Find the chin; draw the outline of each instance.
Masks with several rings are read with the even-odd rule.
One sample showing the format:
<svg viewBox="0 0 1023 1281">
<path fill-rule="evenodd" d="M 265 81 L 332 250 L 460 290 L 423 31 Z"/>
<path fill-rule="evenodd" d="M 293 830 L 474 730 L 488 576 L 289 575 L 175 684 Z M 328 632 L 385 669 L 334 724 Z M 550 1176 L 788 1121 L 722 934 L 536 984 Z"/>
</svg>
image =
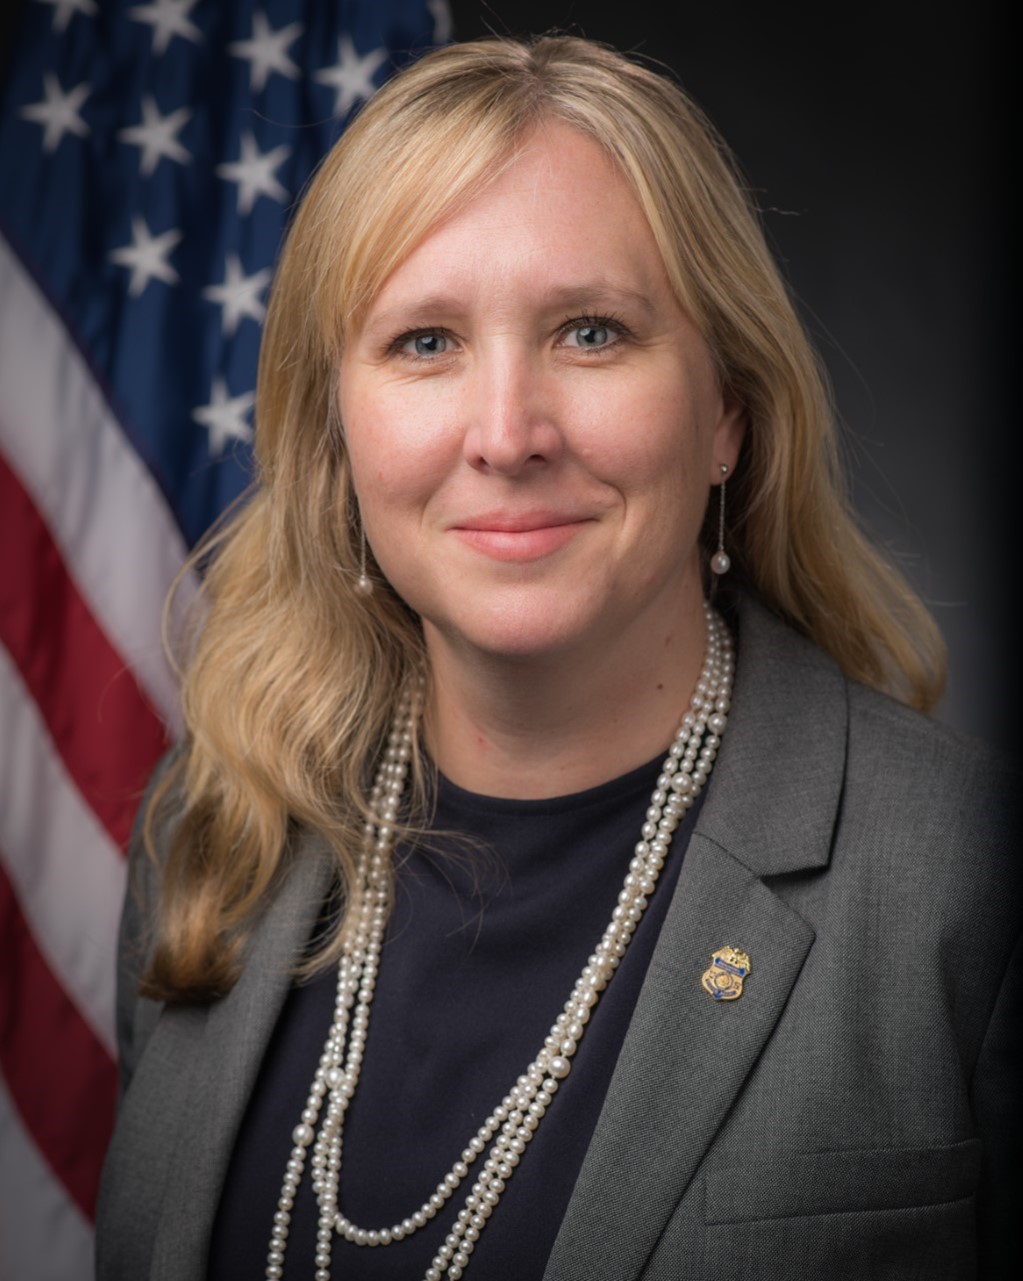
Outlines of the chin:
<svg viewBox="0 0 1023 1281">
<path fill-rule="evenodd" d="M 439 636 L 447 647 L 463 652 L 469 651 L 496 661 L 526 662 L 566 656 L 577 650 L 585 650 L 588 640 L 592 643 L 596 620 L 576 616 L 566 617 L 563 610 L 558 613 L 541 607 L 486 612 L 476 609 L 470 618 L 463 621 L 450 619 L 424 624 L 429 640 L 431 630 Z"/>
</svg>

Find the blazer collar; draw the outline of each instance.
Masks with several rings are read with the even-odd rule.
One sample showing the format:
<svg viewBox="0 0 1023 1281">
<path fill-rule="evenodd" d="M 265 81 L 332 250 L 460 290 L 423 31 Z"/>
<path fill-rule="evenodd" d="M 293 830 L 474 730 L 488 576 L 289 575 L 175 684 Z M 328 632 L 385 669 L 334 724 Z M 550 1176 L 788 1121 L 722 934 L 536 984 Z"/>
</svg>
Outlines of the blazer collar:
<svg viewBox="0 0 1023 1281">
<path fill-rule="evenodd" d="M 743 863 L 758 876 L 772 876 L 827 864 L 846 766 L 848 708 L 846 680 L 834 661 L 751 598 L 742 594 L 735 608 L 726 610 L 737 633 L 737 662 L 731 714 L 697 830 Z"/>
<path fill-rule="evenodd" d="M 588 1281 L 597 1275 L 632 1281 L 638 1278 L 781 1014 L 815 937 L 812 928 L 760 878 L 827 866 L 844 776 L 847 725 L 846 682 L 834 663 L 751 600 L 741 600 L 737 613 L 738 657 L 732 708 L 713 776 L 593 1137 L 545 1273 L 545 1281 Z M 751 968 L 741 1000 L 717 1003 L 703 990 L 700 979 L 719 947 L 738 946 L 750 956 Z"/>
</svg>

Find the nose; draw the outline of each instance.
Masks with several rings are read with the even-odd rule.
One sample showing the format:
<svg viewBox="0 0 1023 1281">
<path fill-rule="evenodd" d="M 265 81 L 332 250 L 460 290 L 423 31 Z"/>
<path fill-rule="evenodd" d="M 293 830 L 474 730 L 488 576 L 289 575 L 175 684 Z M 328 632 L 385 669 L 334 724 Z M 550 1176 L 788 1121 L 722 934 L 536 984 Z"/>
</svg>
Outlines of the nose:
<svg viewBox="0 0 1023 1281">
<path fill-rule="evenodd" d="M 541 366 L 542 362 L 511 343 L 498 343 L 491 349 L 479 355 L 472 373 L 473 384 L 469 416 L 462 448 L 466 459 L 475 470 L 511 476 L 553 463 L 561 456 L 563 445 L 550 376 Z"/>
</svg>

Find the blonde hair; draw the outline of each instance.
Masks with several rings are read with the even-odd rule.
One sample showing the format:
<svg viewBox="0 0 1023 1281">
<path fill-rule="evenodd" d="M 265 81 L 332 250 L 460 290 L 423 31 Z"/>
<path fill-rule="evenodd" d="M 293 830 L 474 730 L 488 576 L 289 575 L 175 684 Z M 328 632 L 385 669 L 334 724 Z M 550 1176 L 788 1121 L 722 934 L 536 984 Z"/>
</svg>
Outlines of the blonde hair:
<svg viewBox="0 0 1023 1281">
<path fill-rule="evenodd" d="M 628 179 L 653 231 L 678 300 L 706 338 L 726 389 L 746 407 L 749 424 L 738 467 L 729 482 L 729 544 L 734 578 L 835 657 L 846 673 L 927 710 L 943 685 L 943 646 L 931 618 L 899 574 L 864 540 L 850 511 L 837 464 L 835 431 L 824 380 L 726 148 L 709 123 L 673 82 L 599 45 L 575 38 L 547 37 L 528 43 L 502 39 L 443 47 L 398 75 L 369 102 L 322 164 L 299 207 L 276 274 L 260 357 L 256 441 L 258 484 L 251 499 L 199 554 L 208 559 L 200 624 L 190 644 L 183 681 L 187 742 L 151 797 L 146 830 L 151 849 L 171 805 L 157 941 L 144 987 L 151 996 L 180 1000 L 222 994 L 236 980 L 250 923 L 285 868 L 293 826 L 318 832 L 337 857 L 341 886 L 349 885 L 373 771 L 401 692 L 426 672 L 422 635 L 416 617 L 383 582 L 369 599 L 356 595 L 360 532 L 335 396 L 339 355 L 389 275 L 442 220 L 470 201 L 512 162 L 524 139 L 543 121 L 563 121 L 599 143 Z M 337 936 L 318 959 L 337 954 Z"/>
</svg>

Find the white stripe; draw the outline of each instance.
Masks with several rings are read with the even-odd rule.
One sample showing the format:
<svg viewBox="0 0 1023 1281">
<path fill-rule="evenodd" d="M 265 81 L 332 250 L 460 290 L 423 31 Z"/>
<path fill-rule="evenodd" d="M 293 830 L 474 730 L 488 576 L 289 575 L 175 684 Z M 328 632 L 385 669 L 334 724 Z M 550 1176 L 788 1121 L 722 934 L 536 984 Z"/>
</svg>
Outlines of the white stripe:
<svg viewBox="0 0 1023 1281">
<path fill-rule="evenodd" d="M 10 654 L 0 645 L 0 853 L 34 937 L 58 981 L 111 1055 L 115 1053 L 115 971 L 117 932 L 127 864 L 63 767 L 37 706 L 25 688 Z"/>
<path fill-rule="evenodd" d="M 133 670 L 158 711 L 176 733 L 180 725 L 176 687 L 162 651 L 160 629 L 162 605 L 187 553 L 184 540 L 156 483 L 122 432 L 85 362 L 52 309 L 8 245 L 0 238 L 0 383 L 0 445 L 42 513 L 72 575 L 109 640 Z M 184 607 L 195 586 L 192 580 L 178 594 Z"/>
<path fill-rule="evenodd" d="M 26 1132 L 4 1082 L 0 1076 L 0 1274 L 1 1281 L 91 1281 L 93 1274 L 93 1230 L 76 1205 L 72 1202 Z"/>
</svg>

